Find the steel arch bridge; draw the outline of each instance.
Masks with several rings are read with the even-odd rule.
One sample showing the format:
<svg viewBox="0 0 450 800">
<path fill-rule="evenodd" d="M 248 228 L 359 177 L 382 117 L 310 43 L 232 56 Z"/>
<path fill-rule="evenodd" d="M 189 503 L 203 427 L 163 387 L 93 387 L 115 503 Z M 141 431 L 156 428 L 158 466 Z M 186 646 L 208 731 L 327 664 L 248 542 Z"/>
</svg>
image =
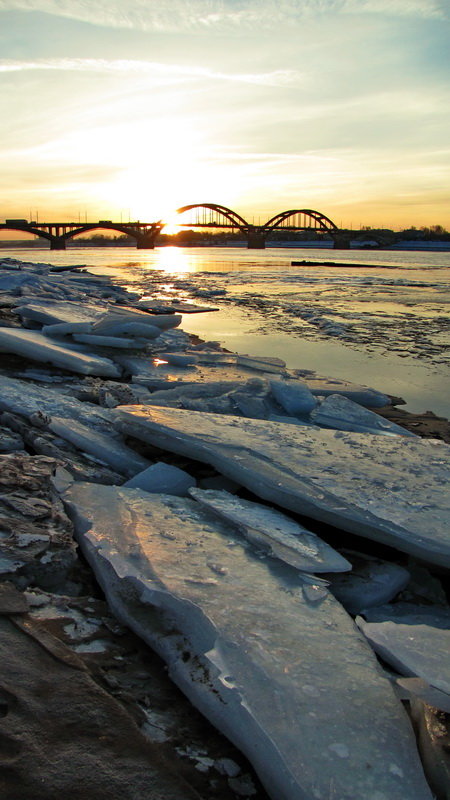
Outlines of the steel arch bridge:
<svg viewBox="0 0 450 800">
<path fill-rule="evenodd" d="M 256 225 L 246 220 L 240 215 L 225 206 L 212 203 L 197 203 L 178 208 L 177 213 L 181 215 L 189 211 L 195 211 L 195 216 L 188 221 L 176 223 L 184 226 L 204 228 L 240 229 L 246 237 L 249 248 L 259 249 L 264 248 L 267 236 L 276 229 L 311 232 L 335 235 L 339 234 L 339 229 L 331 219 L 320 212 L 310 209 L 291 209 L 280 213 L 271 218 L 266 223 Z"/>
<path fill-rule="evenodd" d="M 333 238 L 335 248 L 348 248 L 352 232 L 339 229 L 330 218 L 318 211 L 310 209 L 292 209 L 278 213 L 264 223 L 253 224 L 233 210 L 225 206 L 213 203 L 196 203 L 180 207 L 176 213 L 180 216 L 192 212 L 187 220 L 179 220 L 176 224 L 182 227 L 240 230 L 247 240 L 248 249 L 265 249 L 267 237 L 277 229 L 327 234 Z M 6 220 L 4 224 L 0 224 L 0 231 L 8 229 L 23 232 L 47 239 L 52 250 L 64 250 L 68 241 L 78 235 L 100 229 L 116 231 L 127 235 L 135 239 L 137 248 L 150 249 L 154 247 L 156 239 L 167 223 L 162 220 L 154 222 L 114 222 L 110 220 L 101 220 L 97 222 L 61 222 L 41 223 L 24 220 Z"/>
</svg>

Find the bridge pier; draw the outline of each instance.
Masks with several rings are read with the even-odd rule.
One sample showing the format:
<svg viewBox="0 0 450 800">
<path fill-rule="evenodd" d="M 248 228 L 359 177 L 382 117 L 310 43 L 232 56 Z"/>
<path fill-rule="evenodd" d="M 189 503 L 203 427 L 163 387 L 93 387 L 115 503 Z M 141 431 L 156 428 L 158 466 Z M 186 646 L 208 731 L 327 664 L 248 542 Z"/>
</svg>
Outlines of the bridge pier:
<svg viewBox="0 0 450 800">
<path fill-rule="evenodd" d="M 136 245 L 137 249 L 154 249 L 155 245 L 155 239 L 153 238 L 151 239 L 145 239 L 137 240 L 137 244 Z"/>
<path fill-rule="evenodd" d="M 154 249 L 156 240 L 161 230 L 160 226 L 159 226 L 139 235 L 133 234 L 136 238 L 136 245 L 137 249 Z"/>
<path fill-rule="evenodd" d="M 247 249 L 265 249 L 266 245 L 266 235 L 258 229 L 248 230 L 247 237 Z"/>
<path fill-rule="evenodd" d="M 334 232 L 331 234 L 333 239 L 333 249 L 338 249 L 345 250 L 350 249 L 351 234 L 341 231 L 339 232 Z"/>
<path fill-rule="evenodd" d="M 50 240 L 50 250 L 65 250 L 66 248 L 66 241 L 64 237 L 55 237 Z"/>
</svg>

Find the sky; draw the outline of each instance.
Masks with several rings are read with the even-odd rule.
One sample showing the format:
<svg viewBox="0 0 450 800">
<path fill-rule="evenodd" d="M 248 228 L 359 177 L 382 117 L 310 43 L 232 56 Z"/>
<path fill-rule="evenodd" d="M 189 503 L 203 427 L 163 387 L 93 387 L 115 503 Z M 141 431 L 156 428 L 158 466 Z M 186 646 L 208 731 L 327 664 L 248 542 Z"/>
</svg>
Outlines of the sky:
<svg viewBox="0 0 450 800">
<path fill-rule="evenodd" d="M 450 230 L 450 88 L 450 0 L 70 0 L 0 0 L 0 217 L 56 221 L 114 219 L 150 221 L 170 218 L 175 208 L 192 203 L 217 203 L 233 209 L 250 221 L 261 222 L 286 209 L 316 209 L 344 228 L 365 226 L 399 228 L 439 224 Z"/>
</svg>

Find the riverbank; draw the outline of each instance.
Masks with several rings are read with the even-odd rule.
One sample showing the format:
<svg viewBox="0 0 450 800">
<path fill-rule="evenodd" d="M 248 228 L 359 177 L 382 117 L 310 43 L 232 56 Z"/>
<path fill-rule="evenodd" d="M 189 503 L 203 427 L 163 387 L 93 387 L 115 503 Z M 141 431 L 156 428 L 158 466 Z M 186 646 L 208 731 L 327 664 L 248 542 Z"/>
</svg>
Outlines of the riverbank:
<svg viewBox="0 0 450 800">
<path fill-rule="evenodd" d="M 273 393 L 280 380 L 300 381 L 273 357 L 235 359 L 234 354 L 183 332 L 172 306 L 165 315 L 158 298 L 158 316 L 138 305 L 139 296 L 105 280 L 80 273 L 51 273 L 47 268 L 7 263 L 2 275 L 2 328 L 21 332 L 21 343 L 2 344 L 0 438 L 3 450 L 0 508 L 2 522 L 0 604 L 4 624 L 3 727 L 10 765 L 2 789 L 7 800 L 31 795 L 38 800 L 58 800 L 62 793 L 85 800 L 94 796 L 148 799 L 150 774 L 152 798 L 235 800 L 247 797 L 264 800 L 268 797 L 247 760 L 199 715 L 168 679 L 164 665 L 154 653 L 115 618 L 73 539 L 73 522 L 61 498 L 72 481 L 119 487 L 144 465 L 162 462 L 187 473 L 201 487 L 222 485 L 249 496 L 228 482 L 210 465 L 115 432 L 110 411 L 158 399 L 161 406 L 229 415 L 231 408 L 242 420 L 275 416 L 296 428 L 295 420 L 283 406 L 274 406 Z M 339 381 L 333 389 L 361 398 L 364 393 L 378 405 L 373 413 L 423 437 L 449 441 L 449 422 L 429 414 L 411 415 L 391 403 L 381 403 L 383 393 Z M 435 571 L 391 549 L 358 539 L 360 548 L 375 551 L 410 570 L 410 581 L 403 591 L 403 599 L 446 605 L 444 589 Z M 149 340 L 141 328 L 119 333 L 115 329 L 125 310 L 131 318 L 150 315 L 154 324 L 168 320 Z M 323 378 L 309 374 L 309 393 L 320 380 L 320 392 L 328 391 Z M 355 538 L 342 531 L 341 546 L 355 546 Z M 118 343 L 107 339 L 127 337 L 129 343 L 118 356 Z M 171 405 L 166 395 L 176 386 L 181 393 Z M 359 425 L 377 425 L 369 413 Z M 321 524 L 321 535 L 330 539 L 332 530 Z M 66 314 L 71 308 L 71 321 L 50 316 Z M 29 354 L 17 352 L 26 339 Z M 203 387 L 198 393 L 186 391 L 191 386 Z M 57 716 L 62 718 L 61 728 L 54 727 Z M 101 345 L 91 337 L 105 336 Z"/>
</svg>

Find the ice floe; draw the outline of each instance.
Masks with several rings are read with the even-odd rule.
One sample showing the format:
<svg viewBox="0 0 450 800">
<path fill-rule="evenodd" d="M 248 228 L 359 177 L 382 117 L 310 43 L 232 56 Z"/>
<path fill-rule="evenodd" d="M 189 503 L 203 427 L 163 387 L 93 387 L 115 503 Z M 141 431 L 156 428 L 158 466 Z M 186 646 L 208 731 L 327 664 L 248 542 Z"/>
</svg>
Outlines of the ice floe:
<svg viewBox="0 0 450 800">
<path fill-rule="evenodd" d="M 316 400 L 305 383 L 301 381 L 279 381 L 272 380 L 270 384 L 271 391 L 277 403 L 286 411 L 288 415 L 306 415 L 314 410 L 317 404 Z"/>
<path fill-rule="evenodd" d="M 416 435 L 398 425 L 363 407 L 345 396 L 337 394 L 332 394 L 327 397 L 315 408 L 311 411 L 310 420 L 317 425 L 335 429 L 371 433 L 378 433 L 384 435 L 393 435 L 412 436 Z"/>
<path fill-rule="evenodd" d="M 119 367 L 109 359 L 102 356 L 76 350 L 69 346 L 58 343 L 53 339 L 47 337 L 36 331 L 2 327 L 0 331 L 0 351 L 12 353 L 38 361 L 52 364 L 57 367 L 82 374 L 112 377 L 120 377 L 121 371 Z"/>
<path fill-rule="evenodd" d="M 272 508 L 237 497 L 225 491 L 204 490 L 195 488 L 189 492 L 192 497 L 222 519 L 226 520 L 234 526 L 250 541 L 277 558 L 298 569 L 313 572 L 339 572 L 351 569 L 351 564 L 342 556 L 317 536 L 284 514 Z"/>
<path fill-rule="evenodd" d="M 352 571 L 346 574 L 330 576 L 330 590 L 350 614 L 359 614 L 362 610 L 387 603 L 406 587 L 410 578 L 410 574 L 407 569 L 395 563 L 365 555 L 345 552 L 351 563 Z"/>
<path fill-rule="evenodd" d="M 237 417 L 168 408 L 123 406 L 111 411 L 120 430 L 155 445 L 210 464 L 226 476 L 238 481 L 259 496 L 298 513 L 320 520 L 353 533 L 380 541 L 433 563 L 450 568 L 450 537 L 447 524 L 450 504 L 449 487 L 450 447 L 441 441 L 420 439 L 416 437 L 382 437 L 377 434 L 351 433 Z"/>
<path fill-rule="evenodd" d="M 129 488 L 137 488 L 150 493 L 162 493 L 180 496 L 185 496 L 191 488 L 196 486 L 196 480 L 184 470 L 169 464 L 162 462 L 157 462 L 148 467 L 144 470 L 136 474 L 122 486 Z"/>
<path fill-rule="evenodd" d="M 421 678 L 435 688 L 447 694 L 450 701 L 450 613 L 448 608 L 426 607 L 405 603 L 398 603 L 365 610 L 362 616 L 357 618 L 357 623 L 370 643 L 381 657 L 403 675 Z"/>
<path fill-rule="evenodd" d="M 76 535 L 116 615 L 142 637 L 168 662 L 169 674 L 195 705 L 248 756 L 273 800 L 297 800 L 301 797 L 327 800 L 331 797 L 371 800 L 432 800 L 422 772 L 410 724 L 390 685 L 377 666 L 374 657 L 342 607 L 325 591 L 319 603 L 306 600 L 298 572 L 278 562 L 262 560 L 223 523 L 211 520 L 198 503 L 189 499 L 149 494 L 133 489 L 74 484 L 63 497 L 75 525 Z"/>
<path fill-rule="evenodd" d="M 66 419 L 53 416 L 48 425 L 49 429 L 58 436 L 68 441 L 82 451 L 88 453 L 127 477 L 135 475 L 150 466 L 148 460 L 109 435 L 97 431 L 72 419 Z"/>
</svg>

